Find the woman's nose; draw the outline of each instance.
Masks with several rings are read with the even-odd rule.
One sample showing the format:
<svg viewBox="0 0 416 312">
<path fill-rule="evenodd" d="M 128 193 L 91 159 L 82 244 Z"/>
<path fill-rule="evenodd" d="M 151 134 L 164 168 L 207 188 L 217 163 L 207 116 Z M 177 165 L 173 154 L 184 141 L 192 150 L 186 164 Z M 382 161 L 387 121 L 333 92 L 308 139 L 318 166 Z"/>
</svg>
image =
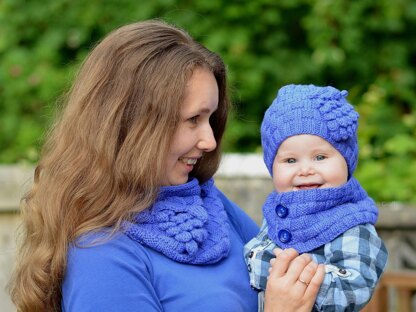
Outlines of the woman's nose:
<svg viewBox="0 0 416 312">
<path fill-rule="evenodd" d="M 215 150 L 216 146 L 217 146 L 216 139 L 215 139 L 213 131 L 210 125 L 201 130 L 201 136 L 199 141 L 197 145 L 197 147 L 205 152 L 209 152 Z"/>
</svg>

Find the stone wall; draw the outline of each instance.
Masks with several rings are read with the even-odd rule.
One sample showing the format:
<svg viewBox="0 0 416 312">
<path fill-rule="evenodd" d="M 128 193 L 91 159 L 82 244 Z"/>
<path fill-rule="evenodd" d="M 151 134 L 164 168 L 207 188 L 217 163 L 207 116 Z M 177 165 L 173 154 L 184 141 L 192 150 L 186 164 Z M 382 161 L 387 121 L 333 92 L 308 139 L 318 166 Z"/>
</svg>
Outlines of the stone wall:
<svg viewBox="0 0 416 312">
<path fill-rule="evenodd" d="M 262 218 L 261 207 L 266 196 L 272 191 L 273 187 L 271 180 L 260 155 L 254 154 L 245 155 L 229 154 L 224 156 L 219 170 L 215 177 L 217 186 L 232 200 L 242 207 L 259 225 Z M 19 222 L 18 209 L 19 200 L 24 192 L 29 188 L 33 173 L 33 168 L 24 166 L 0 166 L 0 303 L 1 311 L 5 312 L 14 311 L 13 307 L 4 289 L 8 279 L 9 279 L 15 253 L 15 247 L 16 235 Z M 396 203 L 379 203 L 380 213 L 377 228 L 381 236 L 385 241 L 390 253 L 389 262 L 389 269 L 400 269 L 405 268 L 416 269 L 416 208 Z"/>
<path fill-rule="evenodd" d="M 33 171 L 33 167 L 15 166 L 0 166 L 0 306 L 1 311 L 7 312 L 14 311 L 13 306 L 5 291 L 5 287 L 9 278 L 12 269 L 15 252 L 16 235 L 19 222 L 18 209 L 19 199 L 30 184 L 31 178 Z"/>
</svg>

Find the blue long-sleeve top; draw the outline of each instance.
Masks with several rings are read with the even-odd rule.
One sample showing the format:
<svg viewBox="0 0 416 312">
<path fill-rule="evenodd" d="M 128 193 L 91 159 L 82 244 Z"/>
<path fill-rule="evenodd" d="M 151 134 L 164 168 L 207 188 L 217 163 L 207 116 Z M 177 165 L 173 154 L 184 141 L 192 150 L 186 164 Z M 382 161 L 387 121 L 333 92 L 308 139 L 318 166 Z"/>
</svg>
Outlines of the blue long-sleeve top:
<svg viewBox="0 0 416 312">
<path fill-rule="evenodd" d="M 258 233 L 258 227 L 242 210 L 220 193 L 221 198 L 230 221 L 230 232 L 231 248 L 228 256 L 217 263 L 208 265 L 193 265 L 176 262 L 153 250 L 131 239 L 123 233 L 119 233 L 110 240 L 91 247 L 82 248 L 74 246 L 69 249 L 67 268 L 62 287 L 62 311 L 68 312 L 107 311 L 115 312 L 120 311 L 163 311 L 167 312 L 176 311 L 220 312 L 225 311 L 257 311 L 257 292 L 251 289 L 243 255 L 243 246 Z M 96 238 L 96 235 L 88 235 L 82 239 L 86 241 Z"/>
</svg>

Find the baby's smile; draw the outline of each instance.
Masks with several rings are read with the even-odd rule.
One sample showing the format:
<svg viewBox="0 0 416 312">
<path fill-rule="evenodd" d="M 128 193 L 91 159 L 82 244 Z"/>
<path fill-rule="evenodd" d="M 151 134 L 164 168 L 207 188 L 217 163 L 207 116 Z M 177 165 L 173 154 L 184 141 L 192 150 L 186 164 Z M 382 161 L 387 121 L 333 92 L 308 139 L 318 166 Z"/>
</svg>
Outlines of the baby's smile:
<svg viewBox="0 0 416 312">
<path fill-rule="evenodd" d="M 304 184 L 296 185 L 294 188 L 294 190 L 305 190 L 314 189 L 318 188 L 322 186 L 322 184 L 308 183 L 309 184 Z"/>
</svg>

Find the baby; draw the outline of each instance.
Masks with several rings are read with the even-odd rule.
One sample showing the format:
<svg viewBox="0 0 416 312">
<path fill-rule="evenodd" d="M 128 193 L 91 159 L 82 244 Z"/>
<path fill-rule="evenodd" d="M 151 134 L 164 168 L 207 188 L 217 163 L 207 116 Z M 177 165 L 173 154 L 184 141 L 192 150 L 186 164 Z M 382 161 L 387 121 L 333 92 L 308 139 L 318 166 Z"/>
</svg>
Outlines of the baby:
<svg viewBox="0 0 416 312">
<path fill-rule="evenodd" d="M 312 85 L 288 85 L 280 89 L 276 98 L 266 112 L 261 127 L 261 136 L 265 164 L 272 177 L 275 190 L 267 198 L 263 207 L 264 221 L 259 234 L 246 245 L 244 251 L 252 287 L 259 290 L 259 311 L 262 311 L 263 298 L 268 276 L 269 262 L 274 257 L 273 248 L 294 248 L 300 253 L 308 253 L 314 261 L 325 264 L 326 276 L 320 288 L 313 311 L 359 311 L 368 303 L 387 262 L 387 251 L 382 241 L 378 236 L 374 227 L 378 214 L 378 210 L 374 202 L 353 176 L 358 158 L 357 128 L 359 115 L 346 100 L 347 91 L 340 91 L 332 87 L 319 87 Z M 299 279 L 298 282 L 306 285 L 311 281 Z"/>
</svg>

